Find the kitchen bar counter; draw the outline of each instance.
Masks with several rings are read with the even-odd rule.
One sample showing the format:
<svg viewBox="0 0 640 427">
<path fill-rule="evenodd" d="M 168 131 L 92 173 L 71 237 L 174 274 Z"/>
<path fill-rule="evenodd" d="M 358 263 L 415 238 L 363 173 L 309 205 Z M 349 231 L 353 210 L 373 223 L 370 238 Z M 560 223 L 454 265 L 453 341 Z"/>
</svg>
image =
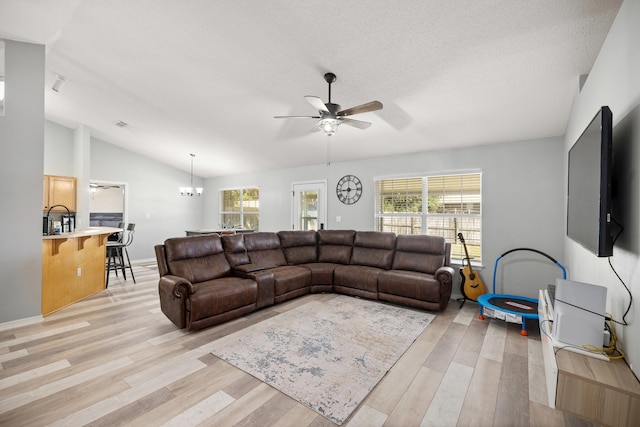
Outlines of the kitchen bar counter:
<svg viewBox="0 0 640 427">
<path fill-rule="evenodd" d="M 239 233 L 251 233 L 255 231 L 251 229 L 239 229 L 227 228 L 225 229 L 206 229 L 190 230 L 186 230 L 186 236 L 190 236 L 206 234 L 219 234 L 232 233 L 230 234 Z"/>
<path fill-rule="evenodd" d="M 108 236 L 114 233 L 124 231 L 120 228 L 106 227 L 92 227 L 85 230 L 61 234 L 43 236 L 42 247 L 42 315 L 45 316 L 62 308 L 105 289 L 105 274 L 106 244 Z"/>
<path fill-rule="evenodd" d="M 120 228 L 106 227 L 90 227 L 85 230 L 81 231 L 68 232 L 60 234 L 50 235 L 43 235 L 43 239 L 56 239 L 75 238 L 89 236 L 106 234 L 108 235 L 119 232 L 124 230 Z"/>
</svg>

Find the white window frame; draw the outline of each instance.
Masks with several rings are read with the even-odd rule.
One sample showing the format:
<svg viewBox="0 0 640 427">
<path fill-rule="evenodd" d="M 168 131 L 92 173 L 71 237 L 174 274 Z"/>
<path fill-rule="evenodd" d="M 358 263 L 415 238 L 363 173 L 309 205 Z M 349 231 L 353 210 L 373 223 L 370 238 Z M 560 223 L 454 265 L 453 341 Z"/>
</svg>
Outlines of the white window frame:
<svg viewBox="0 0 640 427">
<path fill-rule="evenodd" d="M 231 228 L 240 226 L 244 227 L 244 219 L 245 214 L 255 216 L 258 218 L 258 227 L 253 228 L 254 231 L 258 231 L 259 226 L 260 212 L 259 206 L 260 196 L 258 196 L 257 211 L 249 211 L 245 213 L 244 204 L 242 200 L 242 196 L 246 190 L 256 190 L 260 193 L 260 186 L 246 186 L 244 187 L 238 187 L 222 189 L 219 190 L 219 219 L 220 227 L 225 228 Z M 240 211 L 225 211 L 224 208 L 225 205 L 224 200 L 224 196 L 226 191 L 238 191 L 241 195 Z M 240 215 L 240 224 L 227 224 L 223 219 L 224 215 Z"/>
<path fill-rule="evenodd" d="M 466 243 L 472 263 L 478 265 L 482 263 L 482 171 L 478 170 L 467 171 L 380 177 L 374 178 L 374 230 L 379 231 L 391 231 L 397 234 L 425 234 L 440 235 L 444 237 L 446 241 L 452 244 L 452 260 L 462 260 L 465 256 L 463 247 L 458 238 L 458 233 L 462 233 Z M 456 202 L 464 206 L 463 202 L 474 201 L 469 205 L 472 212 L 447 212 L 437 213 L 429 212 L 429 201 L 427 184 L 430 179 L 449 178 L 455 179 L 466 176 L 473 180 L 477 177 L 479 181 L 479 194 L 475 197 L 463 193 L 461 178 L 460 195 L 448 196 L 443 194 L 441 200 L 453 197 L 457 198 Z M 391 181 L 397 181 L 400 185 L 404 179 L 408 187 L 405 194 L 408 208 L 410 197 L 420 191 L 421 205 L 420 210 L 415 212 L 384 212 L 384 204 L 382 187 L 385 182 L 391 185 Z M 403 202 L 402 189 L 398 189 L 398 201 Z M 434 226 L 434 221 L 441 221 L 441 227 Z"/>
</svg>

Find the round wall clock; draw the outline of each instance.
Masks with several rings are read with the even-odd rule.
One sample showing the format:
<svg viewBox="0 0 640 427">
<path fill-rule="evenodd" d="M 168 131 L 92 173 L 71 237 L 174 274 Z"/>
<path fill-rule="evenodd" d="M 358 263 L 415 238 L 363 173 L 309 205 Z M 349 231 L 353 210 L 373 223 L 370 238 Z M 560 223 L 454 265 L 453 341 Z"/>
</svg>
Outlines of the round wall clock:
<svg viewBox="0 0 640 427">
<path fill-rule="evenodd" d="M 352 175 L 345 175 L 339 180 L 337 184 L 336 189 L 337 196 L 340 201 L 345 204 L 353 204 L 358 201 L 362 194 L 362 184 L 360 180 L 356 176 Z"/>
</svg>

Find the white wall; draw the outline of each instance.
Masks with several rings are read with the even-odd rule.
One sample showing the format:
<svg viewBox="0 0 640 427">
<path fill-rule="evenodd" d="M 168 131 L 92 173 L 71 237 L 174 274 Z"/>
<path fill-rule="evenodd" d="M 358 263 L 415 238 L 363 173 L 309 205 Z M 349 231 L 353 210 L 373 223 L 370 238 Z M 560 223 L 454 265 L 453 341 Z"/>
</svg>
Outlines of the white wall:
<svg viewBox="0 0 640 427">
<path fill-rule="evenodd" d="M 622 5 L 581 93 L 576 96 L 567 128 L 565 142 L 565 155 L 600 107 L 605 104 L 611 108 L 614 120 L 614 174 L 619 187 L 614 202 L 614 215 L 625 228 L 616 245 L 611 263 L 636 297 L 640 295 L 640 227 L 640 210 L 638 203 L 640 196 L 640 184 L 638 174 L 640 162 L 640 50 L 637 45 L 640 38 L 640 0 L 626 0 Z M 608 290 L 608 309 L 616 320 L 621 320 L 629 302 L 628 294 L 609 266 L 607 258 L 597 258 L 570 239 L 564 238 L 565 253 L 572 279 L 606 286 Z M 640 325 L 633 306 L 626 319 L 631 325 L 617 328 L 627 360 L 636 374 L 640 376 Z M 565 165 L 565 183 L 567 173 Z"/>
<path fill-rule="evenodd" d="M 45 121 L 44 127 L 45 131 L 44 158 L 44 174 L 51 175 L 70 176 L 74 176 L 73 166 L 74 152 L 73 130 L 49 121 Z"/>
<path fill-rule="evenodd" d="M 124 210 L 124 189 L 121 187 L 116 187 L 102 186 L 91 193 L 89 204 L 90 208 L 90 212 L 99 213 L 122 213 Z"/>
<path fill-rule="evenodd" d="M 483 176 L 483 255 L 485 269 L 481 275 L 489 287 L 492 283 L 494 263 L 498 256 L 508 250 L 524 246 L 541 250 L 562 262 L 563 238 L 564 187 L 562 186 L 563 146 L 561 137 L 541 140 L 492 145 L 465 149 L 427 152 L 344 163 L 271 171 L 209 179 L 205 182 L 205 227 L 218 227 L 219 198 L 215 197 L 219 190 L 237 187 L 256 186 L 260 187 L 260 231 L 273 231 L 291 229 L 291 182 L 327 179 L 328 183 L 328 229 L 372 230 L 374 226 L 373 209 L 373 182 L 376 177 L 423 174 L 452 173 L 481 169 Z M 540 262 L 535 255 L 530 262 L 523 262 L 508 268 L 497 285 L 498 291 L 537 298 L 538 291 L 561 273 L 552 263 Z M 345 205 L 338 201 L 334 191 L 337 181 L 346 174 L 355 174 L 363 183 L 363 195 L 355 205 Z M 337 215 L 343 219 L 340 223 L 336 222 Z"/>
<path fill-rule="evenodd" d="M 203 227 L 203 197 L 180 196 L 178 188 L 189 183 L 189 174 L 92 137 L 91 145 L 90 180 L 101 182 L 126 182 L 127 222 L 136 224 L 133 244 L 128 250 L 131 260 L 155 259 L 154 245 L 163 243 L 166 238 L 186 235 L 185 230 Z M 194 185 L 201 186 L 202 179 L 194 176 Z M 185 163 L 189 158 L 185 157 Z"/>
<path fill-rule="evenodd" d="M 6 40 L 5 45 L 5 73 L 6 78 L 5 105 L 5 115 L 0 117 L 0 192 L 2 199 L 2 208 L 0 212 L 0 223 L 3 227 L 0 249 L 0 269 L 2 276 L 0 283 L 0 322 L 41 315 L 41 290 L 42 274 L 41 270 L 42 258 L 42 213 L 44 122 L 44 76 L 45 54 L 44 46 Z"/>
</svg>

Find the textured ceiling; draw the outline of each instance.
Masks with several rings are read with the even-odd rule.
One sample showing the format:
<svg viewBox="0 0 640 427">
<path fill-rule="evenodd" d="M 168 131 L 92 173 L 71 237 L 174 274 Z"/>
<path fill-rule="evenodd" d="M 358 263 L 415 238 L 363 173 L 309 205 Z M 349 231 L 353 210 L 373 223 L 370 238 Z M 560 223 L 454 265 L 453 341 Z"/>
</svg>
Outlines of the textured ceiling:
<svg viewBox="0 0 640 427">
<path fill-rule="evenodd" d="M 194 174 L 207 177 L 324 163 L 328 136 L 310 132 L 314 119 L 274 119 L 273 115 L 312 115 L 317 113 L 302 97 L 313 94 L 327 101 L 327 86 L 322 75 L 329 70 L 338 76 L 332 88 L 332 101 L 347 108 L 373 100 L 382 101 L 385 109 L 353 117 L 374 123 L 366 131 L 342 125 L 331 139 L 331 161 L 338 162 L 396 154 L 532 139 L 563 135 L 580 75 L 589 73 L 622 0 L 459 1 L 409 0 L 400 2 L 352 0 L 337 3 L 303 0 L 235 1 L 187 0 L 0 0 L 0 38 L 46 44 L 45 108 L 46 118 L 72 128 L 80 124 L 88 126 L 95 137 L 187 171 L 190 166 L 189 152 L 195 154 Z M 58 93 L 50 89 L 59 74 L 67 80 Z M 129 124 L 124 129 L 114 125 L 119 120 Z"/>
</svg>

